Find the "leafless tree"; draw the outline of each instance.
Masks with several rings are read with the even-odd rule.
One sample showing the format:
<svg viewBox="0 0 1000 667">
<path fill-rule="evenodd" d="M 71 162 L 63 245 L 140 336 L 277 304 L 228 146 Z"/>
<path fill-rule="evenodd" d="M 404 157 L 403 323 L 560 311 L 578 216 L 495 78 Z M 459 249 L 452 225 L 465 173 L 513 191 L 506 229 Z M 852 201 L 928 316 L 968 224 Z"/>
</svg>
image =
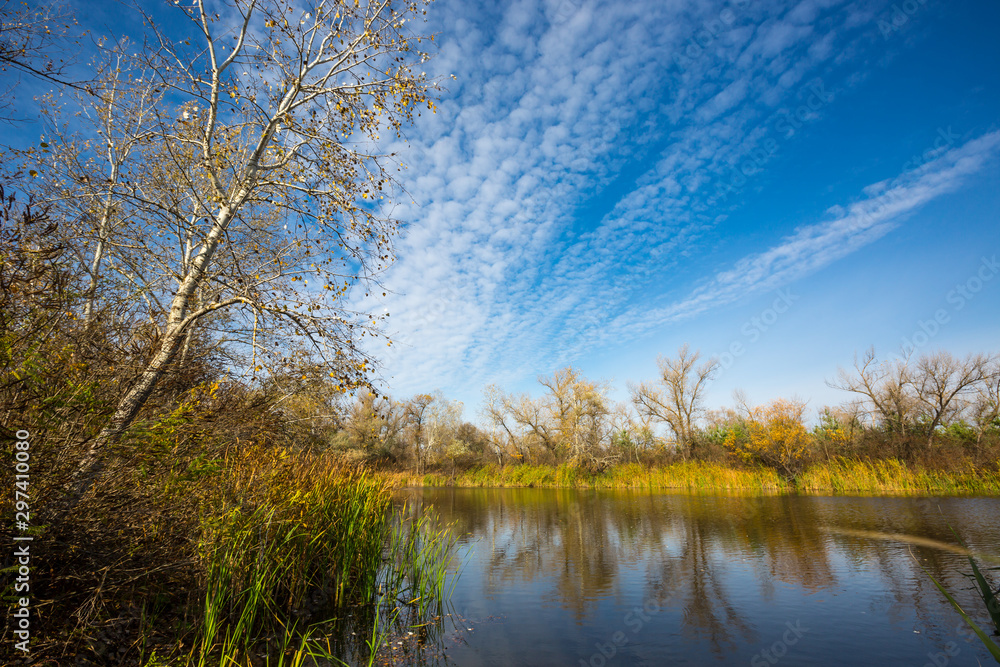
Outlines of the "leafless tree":
<svg viewBox="0 0 1000 667">
<path fill-rule="evenodd" d="M 404 412 L 405 418 L 412 430 L 412 438 L 416 460 L 417 474 L 421 474 L 425 456 L 424 446 L 426 425 L 429 409 L 434 400 L 430 394 L 419 394 L 404 403 Z"/>
<path fill-rule="evenodd" d="M 927 431 L 927 447 L 932 445 L 935 431 L 940 425 L 945 424 L 969 407 L 970 403 L 966 398 L 974 395 L 988 379 L 990 375 L 989 367 L 994 360 L 984 354 L 970 354 L 960 360 L 944 350 L 921 356 L 916 363 L 914 369 L 914 384 L 917 400 L 924 414 Z"/>
<path fill-rule="evenodd" d="M 654 447 L 657 439 L 654 434 L 654 421 L 650 416 L 640 414 L 634 410 L 630 402 L 616 404 L 610 415 L 610 427 L 612 431 L 612 443 L 623 449 L 627 459 L 638 463 L 640 452 L 646 452 Z"/>
<path fill-rule="evenodd" d="M 879 362 L 873 347 L 860 358 L 854 356 L 854 373 L 839 367 L 837 380 L 827 383 L 831 387 L 857 394 L 861 397 L 867 415 L 891 433 L 904 437 L 914 421 L 918 406 L 909 358 Z"/>
<path fill-rule="evenodd" d="M 519 432 L 519 427 L 511 415 L 510 404 L 510 397 L 496 385 L 488 385 L 484 390 L 484 401 L 481 411 L 485 422 L 491 430 L 490 437 L 500 464 L 503 464 L 505 455 L 513 455 L 524 461 L 530 456 L 530 451 L 525 446 Z"/>
<path fill-rule="evenodd" d="M 464 406 L 461 401 L 449 400 L 439 391 L 435 391 L 432 395 L 432 401 L 427 411 L 425 432 L 426 436 L 425 456 L 439 462 L 449 458 L 454 464 L 454 457 L 464 448 L 457 442 Z"/>
<path fill-rule="evenodd" d="M 549 418 L 549 413 L 540 401 L 536 401 L 526 394 L 508 397 L 503 407 L 520 430 L 520 439 L 524 442 L 527 449 L 542 449 L 554 458 L 558 457 L 558 446 L 557 435 L 555 426 Z"/>
<path fill-rule="evenodd" d="M 640 414 L 668 425 L 676 438 L 678 447 L 686 457 L 694 440 L 696 419 L 703 409 L 704 390 L 718 368 L 718 363 L 712 359 L 699 365 L 700 352 L 691 353 L 689 346 L 685 344 L 680 347 L 676 358 L 659 357 L 657 361 L 660 373 L 656 384 L 651 383 L 629 384 L 631 399 Z"/>
<path fill-rule="evenodd" d="M 973 408 L 973 418 L 977 428 L 977 440 L 981 441 L 984 433 L 991 428 L 1000 429 L 1000 356 L 994 356 L 993 361 L 985 368 L 983 381 L 979 384 Z"/>
</svg>

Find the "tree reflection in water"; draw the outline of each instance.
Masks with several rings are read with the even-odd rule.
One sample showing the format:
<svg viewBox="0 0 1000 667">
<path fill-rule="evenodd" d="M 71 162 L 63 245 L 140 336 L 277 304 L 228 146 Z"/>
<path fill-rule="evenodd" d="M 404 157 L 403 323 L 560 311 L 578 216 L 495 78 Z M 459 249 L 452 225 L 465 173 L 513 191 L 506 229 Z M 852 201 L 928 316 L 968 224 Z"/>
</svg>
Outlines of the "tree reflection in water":
<svg viewBox="0 0 1000 667">
<path fill-rule="evenodd" d="M 943 609 L 941 597 L 912 557 L 956 594 L 964 605 L 975 609 L 975 598 L 962 574 L 967 568 L 960 555 L 927 546 L 872 539 L 849 533 L 857 530 L 914 535 L 955 543 L 948 524 L 958 529 L 972 548 L 996 552 L 1000 530 L 1000 502 L 996 499 L 945 499 L 825 497 L 802 495 L 710 495 L 539 489 L 429 489 L 405 491 L 409 503 L 432 503 L 445 521 L 454 522 L 464 544 L 477 553 L 469 586 L 482 586 L 478 594 L 501 609 L 512 590 L 523 591 L 539 609 L 561 610 L 570 632 L 608 624 L 605 634 L 622 626 L 621 617 L 639 599 L 668 612 L 657 619 L 656 637 L 643 635 L 644 644 L 693 644 L 708 650 L 721 660 L 743 655 L 745 660 L 774 640 L 770 629 L 831 604 L 835 596 L 864 597 L 864 608 L 853 608 L 902 636 L 920 630 L 932 641 L 955 641 L 956 620 Z M 555 642 L 560 631 L 560 616 L 545 612 Z M 592 633 L 588 639 L 565 638 L 567 645 L 605 635 Z M 962 643 L 966 657 L 973 657 L 975 645 Z M 832 639 L 825 637 L 801 643 L 803 647 Z M 595 650 L 585 643 L 581 659 Z M 507 623 L 530 623 L 530 619 L 516 618 Z"/>
</svg>

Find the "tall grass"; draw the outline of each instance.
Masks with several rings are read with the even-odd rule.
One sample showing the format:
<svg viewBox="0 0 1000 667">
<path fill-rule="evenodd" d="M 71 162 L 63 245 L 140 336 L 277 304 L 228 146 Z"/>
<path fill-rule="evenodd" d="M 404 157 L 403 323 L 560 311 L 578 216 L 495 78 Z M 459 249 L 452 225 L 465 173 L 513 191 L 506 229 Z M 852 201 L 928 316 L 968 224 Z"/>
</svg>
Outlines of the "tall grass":
<svg viewBox="0 0 1000 667">
<path fill-rule="evenodd" d="M 430 486 L 453 485 L 483 487 L 573 487 L 615 489 L 636 488 L 659 489 L 690 489 L 721 490 L 744 489 L 783 490 L 794 488 L 775 471 L 767 468 L 735 468 L 713 463 L 692 461 L 654 468 L 633 463 L 614 466 L 599 472 L 595 472 L 572 466 L 519 465 L 502 467 L 491 465 L 483 466 L 460 473 L 454 477 L 433 474 L 407 480 L 411 484 Z"/>
<path fill-rule="evenodd" d="M 398 600 L 416 609 L 418 615 L 423 616 L 429 609 L 439 613 L 443 602 L 451 593 L 448 583 L 448 568 L 456 537 L 448 528 L 439 528 L 437 516 L 426 509 L 418 514 L 404 510 L 397 515 L 390 533 L 388 548 L 388 564 L 379 590 L 397 595 L 406 594 L 408 598 Z"/>
<path fill-rule="evenodd" d="M 310 650 L 307 636 L 297 633 L 294 618 L 321 608 L 335 610 L 348 604 L 374 606 L 386 599 L 414 605 L 419 616 L 440 603 L 446 592 L 447 570 L 453 539 L 446 528 L 439 528 L 429 516 L 409 517 L 393 509 L 392 488 L 387 479 L 365 470 L 345 466 L 329 456 L 251 451 L 227 462 L 225 479 L 245 482 L 247 486 L 235 485 L 203 518 L 199 552 L 204 565 L 204 601 L 197 638 L 187 662 L 200 666 L 249 664 L 251 652 L 268 649 L 267 638 L 280 637 L 281 656 L 293 640 L 300 643 L 299 653 Z"/>
<path fill-rule="evenodd" d="M 951 494 L 1000 494 L 1000 466 L 990 469 L 980 469 L 970 468 L 956 472 L 930 470 L 905 464 L 897 459 L 859 460 L 838 457 L 810 468 L 796 479 L 798 489 L 812 491 L 830 491 L 842 493 L 924 493 L 944 495 Z"/>
<path fill-rule="evenodd" d="M 629 464 L 610 468 L 595 479 L 595 488 L 630 488 L 720 490 L 786 490 L 792 487 L 776 470 L 763 467 L 739 468 L 709 462 L 689 461 L 658 468 L 652 468 L 645 472 L 640 464 Z"/>
<path fill-rule="evenodd" d="M 791 479 L 768 467 L 740 467 L 701 461 L 682 462 L 656 467 L 633 463 L 616 465 L 597 473 L 572 466 L 520 465 L 504 466 L 486 465 L 470 469 L 454 476 L 432 473 L 422 477 L 400 478 L 401 483 L 418 486 L 517 487 L 567 487 L 617 489 L 637 488 L 652 489 L 802 491 L 844 493 L 931 493 L 940 495 L 955 494 L 1000 494 L 1000 465 L 993 469 L 970 468 L 956 472 L 930 470 L 906 464 L 894 458 L 874 461 L 836 458 L 827 462 L 815 465 Z"/>
</svg>

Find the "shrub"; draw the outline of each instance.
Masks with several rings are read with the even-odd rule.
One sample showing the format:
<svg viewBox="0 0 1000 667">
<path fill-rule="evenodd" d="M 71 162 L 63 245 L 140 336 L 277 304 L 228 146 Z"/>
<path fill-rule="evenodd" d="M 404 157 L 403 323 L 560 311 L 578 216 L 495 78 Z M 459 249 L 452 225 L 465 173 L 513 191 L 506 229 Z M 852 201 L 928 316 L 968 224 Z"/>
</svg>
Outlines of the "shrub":
<svg viewBox="0 0 1000 667">
<path fill-rule="evenodd" d="M 805 467 L 812 444 L 812 440 L 802 421 L 805 404 L 779 399 L 765 406 L 750 409 L 742 428 L 731 427 L 725 437 L 724 446 L 746 462 L 761 464 L 775 469 L 788 478 L 793 477 Z"/>
</svg>

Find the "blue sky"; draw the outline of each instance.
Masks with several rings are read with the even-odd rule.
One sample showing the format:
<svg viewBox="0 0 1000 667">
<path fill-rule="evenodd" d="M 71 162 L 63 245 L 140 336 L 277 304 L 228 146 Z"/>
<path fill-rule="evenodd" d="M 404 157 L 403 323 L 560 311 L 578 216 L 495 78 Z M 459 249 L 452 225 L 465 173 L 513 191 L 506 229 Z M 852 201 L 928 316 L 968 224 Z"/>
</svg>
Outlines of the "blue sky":
<svg viewBox="0 0 1000 667">
<path fill-rule="evenodd" d="M 437 115 L 421 118 L 408 134 L 403 182 L 410 195 L 393 213 L 408 224 L 397 247 L 398 260 L 383 279 L 391 294 L 365 306 L 389 311 L 389 332 L 397 338 L 383 369 L 389 391 L 398 397 L 435 389 L 466 403 L 466 418 L 475 417 L 484 385 L 495 382 L 509 391 L 537 391 L 536 377 L 572 363 L 588 377 L 610 381 L 614 399 L 626 398 L 625 381 L 653 379 L 657 354 L 673 354 L 685 341 L 709 356 L 731 352 L 708 396 L 711 406 L 729 405 L 733 389 L 742 388 L 755 403 L 795 395 L 817 408 L 846 398 L 824 383 L 872 344 L 880 354 L 894 355 L 907 340 L 921 352 L 942 348 L 954 352 L 995 351 L 1000 314 L 1000 271 L 990 263 L 1000 252 L 1000 85 L 999 6 L 993 2 L 772 2 L 592 2 L 588 0 L 526 0 L 499 5 L 437 0 L 428 14 L 440 50 L 428 70 L 449 78 Z"/>
<path fill-rule="evenodd" d="M 613 399 L 626 399 L 626 382 L 653 379 L 658 354 L 672 355 L 683 342 L 724 363 L 707 399 L 711 407 L 727 405 L 738 387 L 756 404 L 781 396 L 807 399 L 814 410 L 846 398 L 824 383 L 872 344 L 881 355 L 895 355 L 905 343 L 924 351 L 995 351 L 1000 317 L 1000 224 L 1000 41 L 1000 5 L 992 1 L 946 3 L 941 0 L 663 1 L 521 0 L 499 3 L 435 0 L 427 16 L 439 52 L 426 68 L 446 86 L 437 114 L 420 116 L 400 150 L 408 168 L 400 174 L 405 193 L 391 213 L 406 225 L 397 241 L 397 261 L 382 278 L 389 296 L 354 300 L 353 306 L 387 313 L 392 348 L 381 347 L 383 387 L 396 398 L 437 389 L 466 405 L 466 418 L 475 419 L 485 385 L 538 393 L 536 378 L 572 364 L 588 377 L 609 382 Z M 97 32 L 140 33 L 139 18 L 110 3 L 88 3 L 79 21 Z M 28 80 L 21 97 L 38 88 Z"/>
</svg>

